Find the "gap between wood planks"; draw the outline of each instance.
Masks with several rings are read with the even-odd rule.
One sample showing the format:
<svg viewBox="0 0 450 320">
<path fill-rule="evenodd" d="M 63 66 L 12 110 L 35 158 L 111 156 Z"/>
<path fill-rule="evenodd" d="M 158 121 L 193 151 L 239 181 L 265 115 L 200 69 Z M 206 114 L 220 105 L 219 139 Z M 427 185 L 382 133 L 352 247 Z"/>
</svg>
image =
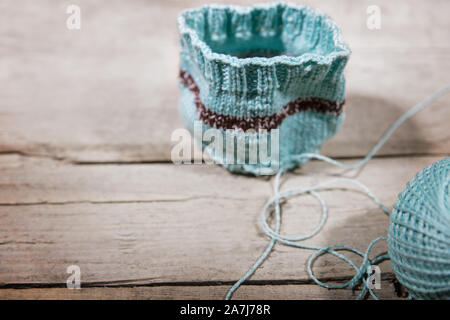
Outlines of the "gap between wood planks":
<svg viewBox="0 0 450 320">
<path fill-rule="evenodd" d="M 61 205 L 82 204 L 127 204 L 177 202 L 184 202 L 208 198 L 210 196 L 195 195 L 191 195 L 180 198 L 150 199 L 117 199 L 99 200 L 85 199 L 75 200 L 53 201 L 44 200 L 44 201 L 5 202 L 0 202 L 0 206 L 14 207 L 15 206 Z M 0 160 L 4 157 L 15 155 L 19 157 L 28 158 L 44 159 L 52 161 L 56 163 L 60 162 L 66 165 L 75 167 L 86 166 L 116 166 L 155 165 L 169 165 L 173 163 L 169 161 L 148 162 L 142 161 L 137 162 L 133 161 L 115 162 L 87 162 L 71 161 L 67 159 L 54 157 L 47 155 L 30 154 L 19 151 L 4 151 L 0 153 Z M 448 156 L 448 154 L 414 154 L 412 155 L 387 155 L 375 156 L 373 160 L 392 159 L 411 159 L 425 157 L 433 157 L 435 158 Z M 220 195 L 216 195 L 215 198 L 223 200 L 246 200 L 242 197 L 232 197 Z M 334 159 L 344 160 L 348 161 L 361 159 L 361 157 L 337 157 Z M 271 181 L 271 176 L 262 176 L 254 179 Z M 317 160 L 311 160 L 310 163 L 320 164 L 321 162 Z M 224 173 L 229 173 L 224 168 Z M 207 165 L 214 166 L 220 167 L 219 165 Z M 238 177 L 241 175 L 234 175 Z"/>
<path fill-rule="evenodd" d="M 75 165 L 116 165 L 157 164 L 171 164 L 173 161 L 165 160 L 140 160 L 132 161 L 134 160 L 114 161 L 85 161 L 73 160 L 69 157 L 60 157 L 48 154 L 44 154 L 32 153 L 16 150 L 5 150 L 0 152 L 0 157 L 4 156 L 13 155 L 17 155 L 23 157 L 34 158 L 41 158 L 64 162 L 65 163 Z M 414 153 L 412 154 L 392 153 L 390 154 L 375 155 L 373 159 L 408 158 L 432 156 L 439 157 L 443 157 L 450 156 L 450 153 Z M 365 156 L 337 156 L 331 158 L 338 160 L 356 160 L 361 159 Z M 309 161 L 319 161 L 314 159 L 313 159 Z M 204 160 L 202 164 L 205 164 Z"/>
<path fill-rule="evenodd" d="M 238 280 L 222 281 L 186 281 L 164 282 L 146 282 L 154 279 L 153 277 L 148 279 L 132 279 L 108 281 L 83 282 L 82 286 L 87 288 L 98 287 L 148 287 L 171 286 L 213 286 L 232 285 Z M 248 280 L 244 283 L 247 285 L 259 286 L 270 285 L 306 285 L 315 284 L 314 280 L 308 279 L 285 279 L 263 280 Z M 67 287 L 66 283 L 13 283 L 1 284 L 0 282 L 0 289 L 8 289 L 47 288 L 65 288 Z M 321 277 L 321 281 L 327 282 L 334 281 L 349 281 L 353 276 L 338 276 L 336 277 Z M 386 272 L 381 275 L 381 281 L 395 281 L 395 275 L 390 272 Z"/>
<path fill-rule="evenodd" d="M 179 282 L 170 283 L 134 284 L 127 280 L 104 283 L 90 283 L 82 285 L 82 290 L 67 290 L 66 284 L 23 284 L 0 286 L 0 300 L 5 299 L 206 299 L 223 299 L 228 288 L 232 285 L 232 281 Z M 328 290 L 307 281 L 297 280 L 279 280 L 267 281 L 249 280 L 235 293 L 234 300 L 247 299 L 272 299 L 276 298 L 281 300 L 304 299 L 354 299 L 358 293 L 352 289 Z M 394 274 L 390 273 L 382 275 L 381 279 L 385 287 L 390 288 L 379 293 L 380 298 L 387 299 L 407 298 L 407 293 L 395 278 Z M 350 277 L 322 279 L 329 281 L 347 281 Z"/>
</svg>

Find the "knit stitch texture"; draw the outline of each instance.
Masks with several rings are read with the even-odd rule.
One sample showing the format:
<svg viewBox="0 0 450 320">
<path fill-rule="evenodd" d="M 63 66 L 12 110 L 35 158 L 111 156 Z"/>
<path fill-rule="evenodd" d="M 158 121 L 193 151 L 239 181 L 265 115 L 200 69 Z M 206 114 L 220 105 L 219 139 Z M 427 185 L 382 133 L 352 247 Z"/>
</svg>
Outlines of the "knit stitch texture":
<svg viewBox="0 0 450 320">
<path fill-rule="evenodd" d="M 270 160 L 278 162 L 276 167 L 293 168 L 304 162 L 293 158 L 297 153 L 318 153 L 323 143 L 337 132 L 341 125 L 344 115 L 340 109 L 344 101 L 345 91 L 345 81 L 343 70 L 351 53 L 348 47 L 342 40 L 339 29 L 331 19 L 313 8 L 291 4 L 276 3 L 256 5 L 248 7 L 211 5 L 185 11 L 177 18 L 181 39 L 180 70 L 192 79 L 197 92 L 186 86 L 186 82 L 180 81 L 181 94 L 179 108 L 186 127 L 192 131 L 194 121 L 201 119 L 204 131 L 212 127 L 224 131 L 223 118 L 232 120 L 236 123 L 233 128 L 236 138 L 244 139 L 247 152 L 251 145 L 260 143 L 262 124 L 274 119 L 278 122 L 265 126 L 279 129 L 279 158 Z M 269 164 L 245 164 L 226 163 L 225 158 L 227 150 L 219 157 L 204 144 L 204 148 L 212 158 L 234 172 L 249 173 L 257 175 L 275 173 L 268 170 Z M 248 137 L 243 130 L 255 129 L 257 133 Z M 272 137 L 269 131 L 268 140 Z"/>
<path fill-rule="evenodd" d="M 404 190 L 399 196 L 391 215 L 388 236 L 389 255 L 397 278 L 408 290 L 411 296 L 416 299 L 450 299 L 450 158 L 446 158 L 429 166 L 419 173 L 409 182 Z"/>
</svg>

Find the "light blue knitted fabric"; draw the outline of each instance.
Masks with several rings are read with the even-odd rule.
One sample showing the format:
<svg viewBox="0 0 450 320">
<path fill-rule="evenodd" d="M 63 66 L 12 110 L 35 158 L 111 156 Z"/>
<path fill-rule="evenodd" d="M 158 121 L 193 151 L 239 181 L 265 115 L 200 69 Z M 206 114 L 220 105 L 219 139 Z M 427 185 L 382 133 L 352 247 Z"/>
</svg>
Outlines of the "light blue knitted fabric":
<svg viewBox="0 0 450 320">
<path fill-rule="evenodd" d="M 389 254 L 397 279 L 406 287 L 413 298 L 420 299 L 450 299 L 450 158 L 444 158 L 421 171 L 409 182 L 404 190 L 399 196 L 390 216 L 390 225 L 388 233 L 388 240 Z"/>
<path fill-rule="evenodd" d="M 177 18 L 181 39 L 181 51 L 180 70 L 193 80 L 200 101 L 196 101 L 196 93 L 180 82 L 181 95 L 179 108 L 186 127 L 192 130 L 194 120 L 203 120 L 204 131 L 212 126 L 225 132 L 225 126 L 199 118 L 198 103 L 210 117 L 224 116 L 228 119 L 243 120 L 247 125 L 260 118 L 277 116 L 282 118 L 277 125 L 270 127 L 279 129 L 279 162 L 275 167 L 293 168 L 307 160 L 293 159 L 293 155 L 319 152 L 323 143 L 338 131 L 344 116 L 340 111 L 345 96 L 345 81 L 343 70 L 351 53 L 348 47 L 342 40 L 339 29 L 331 19 L 314 9 L 292 4 L 263 4 L 247 7 L 211 5 L 185 11 Z M 268 173 L 266 164 L 226 164 L 224 157 L 218 157 L 204 145 L 212 158 L 232 171 L 259 175 Z M 234 125 L 236 137 L 242 136 L 246 143 L 246 149 L 259 142 L 261 126 L 254 125 L 257 134 L 251 139 Z M 286 105 L 293 105 L 294 100 L 308 105 L 299 111 L 287 113 Z"/>
</svg>

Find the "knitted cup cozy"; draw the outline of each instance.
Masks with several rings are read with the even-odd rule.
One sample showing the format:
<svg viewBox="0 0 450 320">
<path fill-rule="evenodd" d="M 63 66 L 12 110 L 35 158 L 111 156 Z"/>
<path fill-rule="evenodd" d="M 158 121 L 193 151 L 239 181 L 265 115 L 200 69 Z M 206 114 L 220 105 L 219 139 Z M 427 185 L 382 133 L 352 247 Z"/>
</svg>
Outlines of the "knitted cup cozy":
<svg viewBox="0 0 450 320">
<path fill-rule="evenodd" d="M 342 107 L 344 103 L 345 83 L 343 71 L 350 54 L 349 48 L 341 39 L 340 30 L 330 18 L 314 9 L 292 4 L 277 3 L 256 5 L 248 7 L 211 5 L 185 11 L 177 18 L 181 38 L 180 85 L 180 112 L 186 127 L 193 133 L 195 121 L 200 121 L 203 132 L 214 127 L 223 133 L 223 152 L 219 153 L 203 141 L 203 147 L 212 159 L 234 172 L 256 174 L 274 174 L 280 167 L 292 169 L 306 161 L 293 156 L 303 153 L 318 153 L 324 142 L 338 131 L 343 119 Z M 267 139 L 267 149 L 273 153 L 273 146 L 270 141 L 274 136 L 278 140 L 278 157 L 273 157 L 267 162 L 250 163 L 247 153 L 254 148 L 261 148 L 261 139 Z M 236 158 L 236 148 L 226 148 L 225 136 L 244 143 L 246 153 L 245 162 L 228 161 Z M 272 129 L 279 129 L 276 137 Z"/>
</svg>

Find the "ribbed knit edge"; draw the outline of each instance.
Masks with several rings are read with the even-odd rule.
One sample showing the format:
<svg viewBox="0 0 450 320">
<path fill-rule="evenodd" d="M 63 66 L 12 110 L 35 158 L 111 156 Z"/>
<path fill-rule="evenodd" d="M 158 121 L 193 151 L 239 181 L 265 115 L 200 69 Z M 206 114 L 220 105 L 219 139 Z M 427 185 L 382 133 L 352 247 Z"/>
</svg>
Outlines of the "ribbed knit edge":
<svg viewBox="0 0 450 320">
<path fill-rule="evenodd" d="M 298 5 L 297 4 L 271 4 L 255 5 L 250 7 L 211 5 L 184 11 L 177 19 L 181 37 L 181 69 L 190 73 L 200 88 L 201 99 L 207 108 L 219 114 L 241 117 L 262 116 L 272 115 L 291 100 L 301 97 L 316 97 L 340 102 L 344 99 L 345 79 L 342 73 L 350 54 L 348 46 L 342 41 L 339 29 L 330 18 L 314 9 Z M 260 57 L 242 58 L 215 52 L 203 41 L 201 31 L 203 26 L 192 26 L 192 23 L 199 23 L 202 19 L 188 19 L 194 15 L 213 15 L 222 25 L 214 21 L 214 32 L 219 33 L 221 28 L 229 28 L 233 23 L 237 29 L 246 20 L 242 18 L 256 10 L 278 11 L 289 15 L 284 19 L 301 19 L 304 32 L 315 28 L 316 32 L 309 36 L 311 41 L 320 36 L 331 37 L 333 45 L 329 53 L 322 55 L 312 52 L 307 52 L 298 56 L 290 56 L 282 55 L 269 58 Z M 267 22 L 274 18 L 267 14 Z M 229 16 L 238 18 L 227 21 Z"/>
</svg>

